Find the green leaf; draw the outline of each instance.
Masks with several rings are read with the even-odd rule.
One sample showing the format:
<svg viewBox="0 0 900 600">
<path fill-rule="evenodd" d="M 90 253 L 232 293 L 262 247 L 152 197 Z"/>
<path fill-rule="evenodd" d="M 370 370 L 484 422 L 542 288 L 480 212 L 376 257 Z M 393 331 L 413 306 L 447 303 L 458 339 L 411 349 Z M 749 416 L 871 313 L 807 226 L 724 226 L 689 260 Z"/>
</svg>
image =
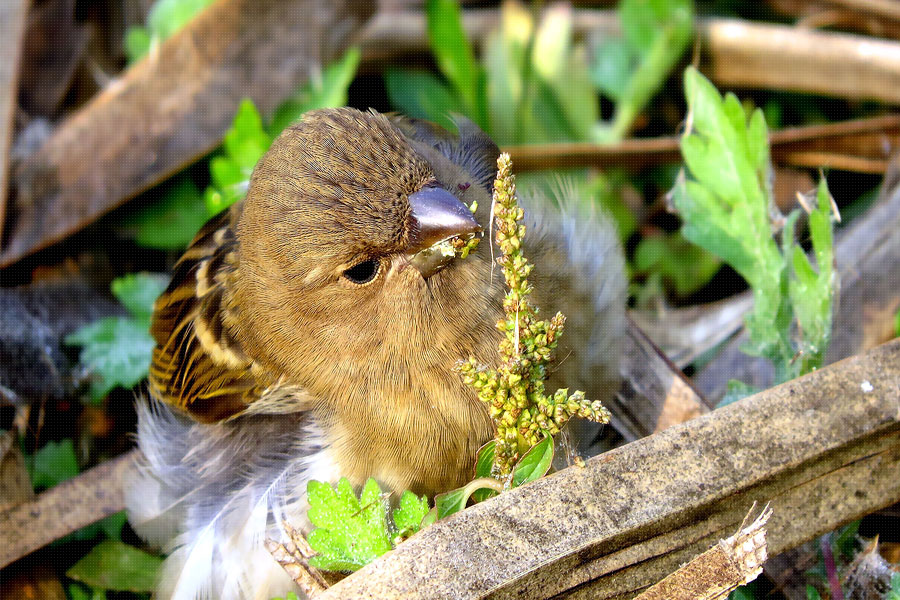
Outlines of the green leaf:
<svg viewBox="0 0 900 600">
<path fill-rule="evenodd" d="M 251 100 L 245 98 L 239 105 L 231 126 L 225 135 L 222 154 L 210 160 L 210 172 L 213 186 L 208 187 L 203 196 L 208 218 L 215 215 L 244 197 L 253 169 L 258 161 L 271 145 L 272 137 L 264 129 L 261 116 Z"/>
<path fill-rule="evenodd" d="M 166 277 L 145 273 L 138 273 L 114 280 L 111 286 L 113 293 L 134 316 L 128 317 L 107 317 L 82 327 L 65 338 L 65 344 L 81 346 L 80 363 L 86 370 L 91 378 L 90 399 L 97 403 L 111 390 L 118 385 L 130 389 L 147 375 L 155 341 L 149 333 L 150 319 L 154 301 L 167 285 Z"/>
<path fill-rule="evenodd" d="M 299 119 L 305 112 L 316 109 L 346 106 L 348 89 L 356 73 L 361 57 L 360 48 L 352 47 L 346 51 L 340 59 L 330 64 L 322 73 L 320 77 L 316 77 L 301 87 L 300 91 L 292 98 L 282 103 L 275 112 L 267 129 L 272 138 L 276 137 L 282 130 Z"/>
<path fill-rule="evenodd" d="M 638 58 L 636 51 L 623 38 L 608 38 L 596 46 L 591 69 L 591 78 L 594 85 L 613 100 L 619 101 L 624 94 L 629 81 L 632 76 L 632 69 Z"/>
<path fill-rule="evenodd" d="M 598 101 L 593 89 L 584 46 L 573 46 L 572 41 L 573 20 L 571 7 L 565 4 L 555 4 L 547 10 L 536 32 L 531 55 L 532 70 L 537 80 L 547 90 L 542 93 L 539 86 L 537 99 L 551 110 L 544 109 L 544 114 L 559 114 L 565 131 L 564 139 L 587 140 L 598 117 Z M 538 114 L 538 120 L 543 121 L 543 116 Z"/>
<path fill-rule="evenodd" d="M 114 295 L 136 319 L 149 323 L 153 310 L 154 302 L 167 287 L 169 278 L 165 275 L 142 272 L 140 273 L 128 274 L 114 280 L 111 285 L 111 290 Z"/>
<path fill-rule="evenodd" d="M 495 454 L 496 440 L 491 440 L 482 446 L 479 450 L 477 454 L 475 470 L 475 477 L 478 478 L 491 476 Z"/>
<path fill-rule="evenodd" d="M 888 597 L 888 600 L 900 600 L 900 573 L 893 573 L 891 580 L 891 591 Z M 892 594 L 895 597 L 891 597 Z"/>
<path fill-rule="evenodd" d="M 755 595 L 749 587 L 745 586 L 741 586 L 730 593 L 729 600 L 755 600 Z"/>
<path fill-rule="evenodd" d="M 180 29 L 204 8 L 213 2 L 213 0 L 157 0 L 150 9 L 147 20 L 148 27 L 160 41 L 165 40 Z"/>
<path fill-rule="evenodd" d="M 831 199 L 824 177 L 820 182 L 817 195 L 817 208 L 809 216 L 809 229 L 818 272 L 813 267 L 801 248 L 793 244 L 792 235 L 789 239 L 791 255 L 792 275 L 789 282 L 789 293 L 798 325 L 800 335 L 799 344 L 803 373 L 824 365 L 824 356 L 829 344 L 832 326 L 833 300 L 836 290 L 837 276 L 833 267 L 833 238 L 831 214 Z M 786 229 L 785 235 L 792 234 Z"/>
<path fill-rule="evenodd" d="M 689 242 L 678 232 L 663 237 L 659 236 L 646 237 L 641 240 L 636 248 L 634 262 L 637 271 L 648 273 L 652 271 L 659 272 L 666 281 L 673 284 L 677 295 L 686 296 L 699 290 L 709 282 L 719 269 L 721 264 L 720 260 L 706 250 Z"/>
<path fill-rule="evenodd" d="M 141 209 L 127 220 L 125 227 L 136 231 L 135 240 L 140 246 L 170 250 L 184 249 L 209 217 L 203 198 L 193 181 L 185 174 L 162 186 L 159 198 Z"/>
<path fill-rule="evenodd" d="M 226 155 L 248 176 L 259 159 L 271 145 L 272 138 L 264 129 L 261 116 L 251 99 L 244 99 L 240 104 L 233 120 L 232 125 L 226 133 L 224 139 L 223 144 Z"/>
<path fill-rule="evenodd" d="M 65 338 L 66 345 L 81 345 L 80 361 L 91 374 L 90 399 L 95 402 L 99 401 L 111 390 L 118 385 L 129 389 L 142 380 L 147 374 L 155 341 L 149 333 L 147 324 L 131 318 L 119 317 L 107 317 L 79 329 Z"/>
<path fill-rule="evenodd" d="M 693 128 L 681 141 L 682 155 L 693 179 L 680 178 L 672 192 L 673 200 L 684 221 L 682 232 L 685 237 L 723 259 L 748 281 L 754 292 L 754 310 L 745 320 L 750 340 L 743 351 L 769 358 L 775 363 L 779 382 L 790 378 L 794 353 L 790 340 L 791 308 L 787 291 L 788 281 L 785 260 L 774 241 L 770 216 L 774 212 L 765 123 L 761 111 L 755 111 L 748 124 L 743 107 L 732 93 L 723 98 L 708 80 L 692 67 L 685 71 L 685 87 Z"/>
<path fill-rule="evenodd" d="M 551 466 L 554 452 L 552 437 L 548 435 L 525 453 L 518 461 L 513 470 L 512 488 L 514 488 L 535 480 L 545 475 L 549 470 Z"/>
<path fill-rule="evenodd" d="M 134 63 L 144 56 L 149 50 L 151 43 L 151 37 L 150 33 L 146 28 L 139 26 L 132 26 L 127 31 L 123 43 L 124 50 L 129 63 Z"/>
<path fill-rule="evenodd" d="M 127 514 L 124 510 L 109 516 L 103 519 L 98 523 L 102 531 L 111 539 L 119 539 L 121 536 L 121 532 L 127 520 Z"/>
<path fill-rule="evenodd" d="M 807 600 L 822 600 L 820 595 L 818 591 L 812 585 L 806 584 L 806 594 Z"/>
<path fill-rule="evenodd" d="M 35 452 L 28 462 L 31 467 L 30 472 L 32 484 L 36 491 L 49 488 L 75 476 L 80 472 L 72 440 L 66 438 L 58 442 L 50 441 Z"/>
<path fill-rule="evenodd" d="M 722 400 L 715 407 L 720 408 L 738 401 L 762 391 L 761 389 L 738 380 L 731 379 L 727 383 L 727 390 Z"/>
<path fill-rule="evenodd" d="M 101 542 L 66 572 L 66 576 L 94 587 L 108 590 L 136 592 L 152 592 L 155 588 L 162 559 L 120 541 L 109 539 Z"/>
<path fill-rule="evenodd" d="M 595 129 L 595 141 L 606 143 L 619 141 L 625 136 L 637 116 L 658 91 L 673 67 L 680 59 L 692 37 L 694 8 L 692 0 L 622 0 L 619 6 L 619 14 L 624 36 L 621 40 L 612 39 L 600 46 L 595 54 L 593 77 L 598 86 L 617 101 L 614 119 L 610 126 Z"/>
<path fill-rule="evenodd" d="M 72 583 L 67 586 L 68 595 L 71 600 L 106 600 L 106 594 L 104 590 L 92 588 L 76 583 Z"/>
<path fill-rule="evenodd" d="M 420 528 L 423 520 L 430 509 L 428 499 L 425 495 L 420 498 L 410 491 L 406 489 L 401 496 L 399 503 L 399 507 L 393 511 L 393 519 L 395 527 L 401 534 L 406 533 L 412 534 L 417 532 Z"/>
<path fill-rule="evenodd" d="M 450 118 L 451 113 L 468 113 L 459 99 L 445 84 L 432 74 L 424 71 L 405 70 L 390 68 L 384 74 L 388 95 L 393 106 L 410 117 L 425 119 L 434 122 L 451 131 L 455 131 L 456 127 Z"/>
<path fill-rule="evenodd" d="M 477 453 L 475 473 L 476 479 L 491 477 L 492 470 L 495 457 L 495 452 L 496 440 L 491 440 L 481 447 Z M 486 488 L 476 490 L 473 494 L 473 497 L 476 502 L 480 502 L 498 494 L 495 490 Z"/>
<path fill-rule="evenodd" d="M 476 123 L 485 128 L 484 104 L 480 92 L 481 67 L 475 62 L 473 50 L 463 28 L 461 12 L 458 3 L 454 0 L 427 0 L 426 7 L 428 36 L 431 48 L 440 69 L 464 103 L 467 109 L 466 114 L 470 115 Z"/>
<path fill-rule="evenodd" d="M 490 116 L 490 133 L 498 145 L 520 143 L 522 127 L 519 116 L 526 88 L 527 47 L 533 30 L 533 19 L 528 9 L 519 3 L 508 2 L 501 4 L 501 25 L 499 29 L 489 33 L 483 46 L 482 59 L 485 70 L 487 105 Z"/>
<path fill-rule="evenodd" d="M 839 529 L 834 537 L 833 546 L 835 553 L 840 556 L 849 561 L 855 556 L 857 547 L 857 536 L 861 521 L 857 520 L 846 525 Z"/>
<path fill-rule="evenodd" d="M 367 481 L 359 498 L 357 498 L 349 481 L 343 477 L 334 488 L 329 484 L 313 481 L 308 483 L 307 494 L 310 506 L 308 517 L 315 528 L 308 537 L 309 545 L 318 553 L 309 561 L 314 567 L 330 571 L 355 571 L 391 549 L 387 518 L 387 508 L 378 485 L 373 478 Z"/>
<path fill-rule="evenodd" d="M 496 492 L 502 484 L 495 479 L 488 477 L 483 477 L 474 480 L 463 487 L 452 490 L 435 496 L 435 506 L 437 510 L 437 519 L 441 519 L 464 509 L 470 497 L 479 489 L 489 489 Z"/>
</svg>

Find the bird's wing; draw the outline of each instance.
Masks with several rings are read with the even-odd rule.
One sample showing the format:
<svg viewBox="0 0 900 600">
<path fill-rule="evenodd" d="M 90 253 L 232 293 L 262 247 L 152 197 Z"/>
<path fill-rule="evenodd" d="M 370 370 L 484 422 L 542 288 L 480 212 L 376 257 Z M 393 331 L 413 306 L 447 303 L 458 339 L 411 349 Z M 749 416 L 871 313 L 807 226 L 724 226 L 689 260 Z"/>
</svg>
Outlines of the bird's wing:
<svg viewBox="0 0 900 600">
<path fill-rule="evenodd" d="M 171 283 L 154 305 L 151 333 L 156 342 L 149 373 L 150 391 L 156 398 L 185 411 L 198 421 L 213 422 L 241 413 L 262 394 L 257 381 L 250 371 L 251 362 L 244 353 L 229 326 L 229 319 L 235 318 L 228 308 L 227 297 L 230 284 L 236 276 L 237 242 L 234 226 L 240 213 L 241 205 L 236 205 L 212 219 L 201 229 L 175 267 Z"/>
</svg>

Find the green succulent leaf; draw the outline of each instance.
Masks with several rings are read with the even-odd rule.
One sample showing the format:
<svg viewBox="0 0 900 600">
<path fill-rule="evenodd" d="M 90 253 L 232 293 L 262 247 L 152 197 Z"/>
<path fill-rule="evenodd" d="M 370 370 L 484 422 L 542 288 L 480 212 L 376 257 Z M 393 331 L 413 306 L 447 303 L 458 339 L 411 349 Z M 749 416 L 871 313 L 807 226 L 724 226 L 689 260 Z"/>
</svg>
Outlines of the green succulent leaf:
<svg viewBox="0 0 900 600">
<path fill-rule="evenodd" d="M 369 479 L 364 486 L 361 495 L 357 498 L 349 481 L 343 477 L 334 487 L 326 483 L 310 481 L 306 490 L 310 506 L 308 517 L 315 528 L 308 537 L 309 544 L 318 554 L 310 559 L 310 564 L 318 568 L 331 571 L 355 571 L 392 548 L 388 527 L 386 502 L 378 485 L 374 479 Z"/>
<path fill-rule="evenodd" d="M 151 592 L 155 589 L 162 559 L 137 548 L 117 540 L 108 539 L 101 542 L 66 572 L 67 577 L 94 587 L 106 590 L 136 592 Z"/>
</svg>

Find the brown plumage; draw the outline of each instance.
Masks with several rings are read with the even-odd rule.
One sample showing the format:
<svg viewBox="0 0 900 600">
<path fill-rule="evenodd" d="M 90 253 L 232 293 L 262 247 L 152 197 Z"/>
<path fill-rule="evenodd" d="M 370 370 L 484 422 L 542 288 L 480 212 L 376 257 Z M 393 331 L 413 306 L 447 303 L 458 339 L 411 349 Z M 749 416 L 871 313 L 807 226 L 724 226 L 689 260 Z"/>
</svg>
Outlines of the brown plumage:
<svg viewBox="0 0 900 600">
<path fill-rule="evenodd" d="M 451 368 L 471 355 L 484 364 L 496 363 L 503 284 L 487 239 L 466 260 L 423 258 L 433 243 L 451 234 L 472 232 L 471 216 L 458 212 L 477 199 L 476 221 L 488 229 L 491 183 L 499 150 L 473 124 L 460 120 L 458 137 L 425 123 L 347 109 L 309 112 L 301 122 L 287 129 L 257 165 L 245 201 L 206 225 L 177 264 L 171 285 L 157 302 L 151 331 L 157 343 L 150 372 L 150 395 L 172 407 L 143 405 L 138 439 L 148 458 L 145 482 L 130 502 L 135 522 L 153 540 L 181 533 L 179 554 L 170 559 L 168 593 L 189 599 L 200 587 L 182 574 L 200 552 L 228 560 L 220 540 L 207 549 L 203 533 L 213 528 L 221 541 L 225 521 L 235 519 L 233 502 L 247 492 L 254 507 L 267 497 L 263 529 L 273 528 L 280 505 L 293 507 L 303 490 L 292 489 L 274 502 L 267 495 L 277 479 L 294 488 L 312 476 L 335 480 L 342 475 L 359 485 L 372 475 L 388 490 L 435 494 L 470 480 L 476 450 L 493 435 L 486 408 Z M 605 399 L 614 391 L 623 306 L 622 261 L 613 229 L 588 203 L 576 201 L 561 188 L 558 208 L 526 200 L 528 254 L 534 262 L 535 303 L 547 314 L 560 309 L 569 316 L 552 384 L 584 389 L 592 399 Z M 239 597 L 259 587 L 244 580 L 239 584 L 207 582 L 219 597 Z M 249 465 L 261 465 L 264 474 L 248 475 Z M 215 580 L 217 569 L 210 566 L 205 576 Z"/>
</svg>

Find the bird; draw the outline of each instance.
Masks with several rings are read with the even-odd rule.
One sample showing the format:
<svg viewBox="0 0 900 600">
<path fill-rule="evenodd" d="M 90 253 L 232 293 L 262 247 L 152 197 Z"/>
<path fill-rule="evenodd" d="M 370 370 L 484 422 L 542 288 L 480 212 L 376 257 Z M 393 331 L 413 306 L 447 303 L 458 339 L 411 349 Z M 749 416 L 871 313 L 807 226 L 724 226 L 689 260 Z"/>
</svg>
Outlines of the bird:
<svg viewBox="0 0 900 600">
<path fill-rule="evenodd" d="M 348 108 L 312 110 L 280 134 L 253 170 L 245 198 L 206 223 L 174 267 L 171 283 L 156 302 L 150 331 L 155 341 L 146 396 L 138 399 L 137 443 L 144 457 L 126 498 L 130 522 L 139 536 L 171 553 L 164 563 L 156 598 L 269 598 L 296 588 L 263 546 L 266 538 L 279 539 L 285 521 L 308 533 L 305 491 L 309 480 L 335 482 L 343 476 L 359 488 L 370 476 L 395 496 L 405 490 L 430 496 L 465 484 L 473 476 L 476 451 L 495 434 L 487 409 L 453 367 L 472 356 L 483 365 L 499 365 L 497 323 L 506 289 L 496 261 L 499 252 L 491 237 L 491 192 L 499 149 L 476 124 L 454 115 L 455 132 L 422 120 Z M 588 399 L 608 399 L 618 387 L 618 363 L 625 322 L 624 260 L 614 225 L 596 204 L 562 181 L 549 193 L 520 194 L 527 228 L 523 244 L 534 265 L 532 301 L 544 313 L 562 312 L 568 317 L 549 383 L 586 391 Z M 453 236 L 483 236 L 482 243 L 465 259 L 438 251 L 441 244 Z"/>
</svg>

